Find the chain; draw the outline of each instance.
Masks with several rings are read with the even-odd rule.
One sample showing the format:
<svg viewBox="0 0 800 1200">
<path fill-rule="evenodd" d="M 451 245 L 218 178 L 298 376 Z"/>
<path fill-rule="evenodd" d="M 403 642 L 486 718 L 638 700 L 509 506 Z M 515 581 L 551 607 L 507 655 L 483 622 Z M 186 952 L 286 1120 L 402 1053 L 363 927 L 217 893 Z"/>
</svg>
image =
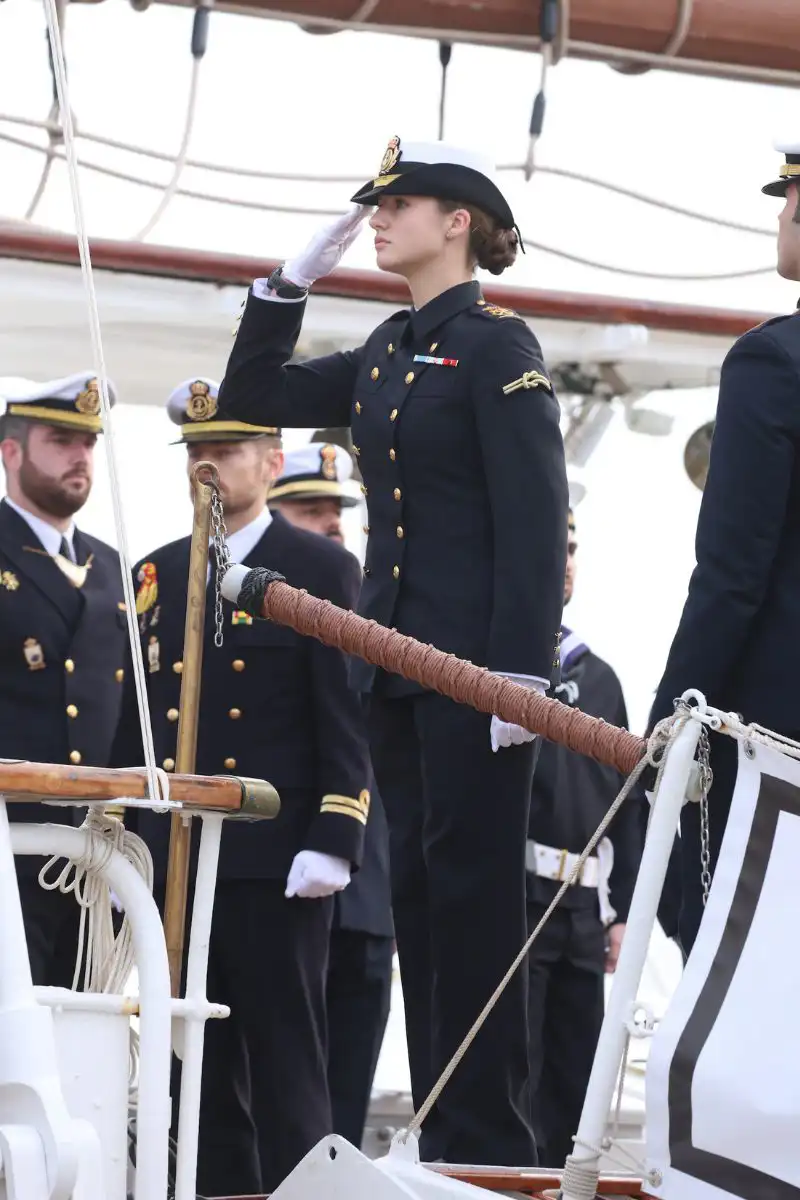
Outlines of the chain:
<svg viewBox="0 0 800 1200">
<path fill-rule="evenodd" d="M 219 491 L 215 488 L 212 493 L 211 508 L 212 530 L 212 543 L 215 554 L 215 627 L 214 643 L 217 648 L 222 647 L 224 622 L 221 585 L 224 575 L 231 562 L 230 553 L 227 543 L 227 534 L 222 503 Z"/>
<path fill-rule="evenodd" d="M 700 825 L 701 847 L 701 882 L 703 894 L 703 905 L 707 904 L 711 884 L 708 794 L 713 780 L 713 774 L 710 764 L 710 751 L 708 734 L 706 728 L 702 726 L 698 747 L 698 762 L 700 773 Z"/>
</svg>

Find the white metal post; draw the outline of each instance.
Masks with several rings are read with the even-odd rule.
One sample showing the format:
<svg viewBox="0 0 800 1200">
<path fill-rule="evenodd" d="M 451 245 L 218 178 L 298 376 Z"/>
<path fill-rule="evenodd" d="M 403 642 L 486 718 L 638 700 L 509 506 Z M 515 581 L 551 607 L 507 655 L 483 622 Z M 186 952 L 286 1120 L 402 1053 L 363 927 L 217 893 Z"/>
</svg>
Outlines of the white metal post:
<svg viewBox="0 0 800 1200">
<path fill-rule="evenodd" d="M 653 810 L 628 917 L 625 934 L 588 1085 L 572 1159 L 577 1164 L 586 1164 L 587 1172 L 598 1157 L 590 1147 L 599 1147 L 604 1135 L 626 1042 L 626 1023 L 631 1016 L 646 958 L 671 851 L 687 789 L 691 767 L 702 726 L 700 720 L 693 716 L 681 730 L 670 748 Z M 562 1191 L 562 1200 L 583 1200 L 567 1186 Z"/>
</svg>

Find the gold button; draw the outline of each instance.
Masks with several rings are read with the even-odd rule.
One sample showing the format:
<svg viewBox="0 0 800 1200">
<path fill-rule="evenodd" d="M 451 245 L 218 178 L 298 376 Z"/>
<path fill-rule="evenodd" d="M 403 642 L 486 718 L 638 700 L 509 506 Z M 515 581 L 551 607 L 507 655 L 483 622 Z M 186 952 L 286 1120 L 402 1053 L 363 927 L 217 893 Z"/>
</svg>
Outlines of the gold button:
<svg viewBox="0 0 800 1200">
<path fill-rule="evenodd" d="M 171 758 L 166 758 L 162 764 L 163 769 L 169 772 L 174 770 L 175 765 L 175 761 Z"/>
<path fill-rule="evenodd" d="M 390 460 L 394 462 L 396 459 L 396 452 L 393 447 L 389 452 L 389 456 Z"/>
<path fill-rule="evenodd" d="M 366 567 L 363 568 L 363 573 L 364 577 L 369 577 L 371 573 L 370 569 Z"/>
<path fill-rule="evenodd" d="M 400 501 L 402 497 L 401 489 L 395 488 L 393 492 L 393 496 L 396 501 Z"/>
<path fill-rule="evenodd" d="M 69 718 L 76 718 L 78 715 L 78 708 L 73 704 L 69 704 L 66 708 L 66 712 Z"/>
<path fill-rule="evenodd" d="M 368 490 L 366 486 L 362 484 L 361 486 L 360 484 L 360 489 L 361 493 L 365 496 L 367 496 L 368 492 Z"/>
<path fill-rule="evenodd" d="M 376 366 L 370 371 L 370 376 L 372 380 L 377 380 L 379 377 L 379 370 Z"/>
<path fill-rule="evenodd" d="M 391 343 L 388 344 L 387 350 L 390 355 L 394 353 L 395 349 L 394 345 Z"/>
<path fill-rule="evenodd" d="M 176 708 L 170 708 L 167 712 L 167 719 L 172 722 L 177 721 L 179 717 L 179 710 Z"/>
<path fill-rule="evenodd" d="M 177 674 L 181 674 L 183 670 L 183 661 L 178 661 L 173 664 L 172 670 Z"/>
<path fill-rule="evenodd" d="M 229 714 L 230 719 L 236 720 L 240 718 L 242 714 L 240 709 L 236 708 L 229 709 Z"/>
<path fill-rule="evenodd" d="M 65 671 L 70 674 L 74 672 L 75 666 L 73 659 L 66 659 L 64 665 Z"/>
<path fill-rule="evenodd" d="M 115 678 L 117 682 L 123 682 L 124 678 L 124 670 L 120 668 L 115 671 Z"/>
<path fill-rule="evenodd" d="M 391 412 L 389 417 L 390 421 L 395 421 L 397 417 L 398 413 L 398 411 L 395 407 Z"/>
<path fill-rule="evenodd" d="M 231 770 L 235 769 L 236 765 L 236 759 L 232 757 L 229 757 L 224 760 L 224 765 L 226 769 Z"/>
<path fill-rule="evenodd" d="M 364 525 L 363 524 L 362 529 L 365 535 L 370 533 L 370 529 L 369 525 Z"/>
<path fill-rule="evenodd" d="M 361 402 L 356 401 L 355 406 L 355 410 L 356 414 L 360 414 L 361 412 L 362 407 L 360 403 Z"/>
<path fill-rule="evenodd" d="M 478 306 L 485 306 L 486 304 L 486 300 L 482 298 L 477 301 Z"/>
<path fill-rule="evenodd" d="M 354 453 L 356 457 L 360 456 L 360 447 L 359 447 L 355 445 L 353 447 L 353 453 Z"/>
<path fill-rule="evenodd" d="M 409 371 L 405 377 L 405 383 L 410 384 L 414 379 L 414 371 Z"/>
<path fill-rule="evenodd" d="M 69 758 L 71 763 L 75 765 L 79 765 L 82 760 L 82 756 L 80 752 L 76 750 L 70 752 Z"/>
<path fill-rule="evenodd" d="M 396 564 L 393 568 L 393 578 L 398 579 L 400 575 L 400 568 Z"/>
<path fill-rule="evenodd" d="M 235 671 L 240 672 L 245 669 L 245 663 L 242 659 L 237 659 L 232 661 L 232 667 Z"/>
<path fill-rule="evenodd" d="M 397 526 L 396 531 L 396 535 L 398 539 L 402 539 L 404 536 L 404 530 L 402 526 Z"/>
</svg>

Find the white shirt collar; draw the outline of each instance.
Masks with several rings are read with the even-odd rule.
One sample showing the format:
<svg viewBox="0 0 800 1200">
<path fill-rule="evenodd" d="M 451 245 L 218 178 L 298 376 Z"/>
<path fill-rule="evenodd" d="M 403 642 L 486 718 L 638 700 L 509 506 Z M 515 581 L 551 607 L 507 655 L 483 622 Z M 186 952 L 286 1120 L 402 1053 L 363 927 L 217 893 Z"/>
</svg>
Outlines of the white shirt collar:
<svg viewBox="0 0 800 1200">
<path fill-rule="evenodd" d="M 265 506 L 261 513 L 252 521 L 242 528 L 228 536 L 227 542 L 232 562 L 241 564 L 256 546 L 272 522 L 272 514 L 269 508 Z M 210 578 L 210 565 L 207 574 Z"/>
<path fill-rule="evenodd" d="M 23 518 L 49 555 L 59 554 L 62 536 L 66 538 L 70 547 L 72 557 L 75 561 L 75 551 L 74 542 L 75 526 L 73 521 L 63 534 L 54 526 L 42 518 L 31 513 L 6 496 L 5 501 L 19 516 Z"/>
</svg>

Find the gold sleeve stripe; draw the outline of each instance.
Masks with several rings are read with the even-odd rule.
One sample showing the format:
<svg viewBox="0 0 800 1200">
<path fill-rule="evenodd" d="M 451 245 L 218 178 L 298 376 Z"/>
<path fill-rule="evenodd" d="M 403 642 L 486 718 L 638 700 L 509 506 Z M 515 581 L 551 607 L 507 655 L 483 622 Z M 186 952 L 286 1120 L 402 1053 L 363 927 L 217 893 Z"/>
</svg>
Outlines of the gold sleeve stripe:
<svg viewBox="0 0 800 1200">
<path fill-rule="evenodd" d="M 370 801 L 370 792 L 364 788 L 360 793 L 358 799 L 341 795 L 329 794 L 322 797 L 321 811 L 329 810 L 334 805 L 338 812 L 346 808 L 353 815 L 363 816 L 365 821 L 369 813 Z"/>
<path fill-rule="evenodd" d="M 367 824 L 367 815 L 354 806 L 334 803 L 333 801 L 328 801 L 322 803 L 320 811 L 324 814 L 335 814 L 347 816 L 356 820 L 365 825 Z"/>
</svg>

